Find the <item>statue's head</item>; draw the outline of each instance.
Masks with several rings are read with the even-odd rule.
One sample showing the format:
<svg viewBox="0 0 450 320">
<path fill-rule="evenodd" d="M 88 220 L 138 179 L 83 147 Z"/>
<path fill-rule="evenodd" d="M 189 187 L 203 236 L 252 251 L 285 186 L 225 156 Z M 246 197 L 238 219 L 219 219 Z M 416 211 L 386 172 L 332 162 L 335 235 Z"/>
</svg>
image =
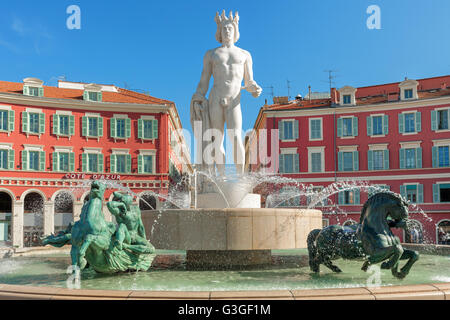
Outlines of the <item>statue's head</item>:
<svg viewBox="0 0 450 320">
<path fill-rule="evenodd" d="M 102 183 L 97 180 L 94 180 L 91 185 L 90 196 L 91 199 L 96 198 L 103 199 L 103 196 L 106 188 L 105 184 Z"/>
<path fill-rule="evenodd" d="M 232 43 L 236 43 L 240 37 L 239 30 L 239 17 L 237 11 L 234 17 L 231 11 L 229 17 L 226 17 L 224 9 L 221 15 L 217 12 L 216 15 L 215 20 L 217 24 L 216 39 L 219 43 L 224 43 L 226 39 L 229 39 Z"/>
<path fill-rule="evenodd" d="M 133 201 L 133 197 L 127 194 L 124 194 L 120 192 L 116 191 L 113 194 L 113 201 L 117 201 L 121 202 L 125 204 L 128 210 L 129 210 L 131 205 Z"/>
</svg>

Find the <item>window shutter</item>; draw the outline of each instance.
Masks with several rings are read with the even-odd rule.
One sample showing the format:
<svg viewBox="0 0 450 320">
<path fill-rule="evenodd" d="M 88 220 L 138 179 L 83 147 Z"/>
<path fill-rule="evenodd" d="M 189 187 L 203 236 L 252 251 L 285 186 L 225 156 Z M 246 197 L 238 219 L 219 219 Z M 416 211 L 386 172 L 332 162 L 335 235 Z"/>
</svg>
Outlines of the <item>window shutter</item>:
<svg viewBox="0 0 450 320">
<path fill-rule="evenodd" d="M 389 150 L 387 149 L 385 150 L 384 151 L 384 169 L 387 170 L 389 169 Z"/>
<path fill-rule="evenodd" d="M 70 172 L 74 172 L 75 170 L 75 154 L 74 152 L 70 152 L 69 155 L 69 170 Z"/>
<path fill-rule="evenodd" d="M 126 138 L 130 138 L 131 136 L 131 119 L 129 118 L 128 117 L 125 121 L 125 134 Z"/>
<path fill-rule="evenodd" d="M 74 135 L 75 133 L 75 117 L 73 115 L 69 115 L 69 135 Z"/>
<path fill-rule="evenodd" d="M 138 155 L 138 173 L 141 173 L 139 174 L 143 173 L 143 155 Z"/>
<path fill-rule="evenodd" d="M 285 121 L 281 120 L 279 121 L 278 121 L 279 137 L 280 140 L 284 140 L 284 122 Z"/>
<path fill-rule="evenodd" d="M 352 120 L 352 136 L 358 136 L 358 119 L 357 117 L 353 117 Z"/>
<path fill-rule="evenodd" d="M 116 138 L 116 127 L 117 123 L 116 118 L 111 118 L 110 121 L 110 134 L 112 138 Z"/>
<path fill-rule="evenodd" d="M 405 156 L 406 150 L 404 149 L 400 149 L 399 152 L 399 165 L 400 169 L 405 169 L 406 165 L 405 164 Z"/>
<path fill-rule="evenodd" d="M 437 112 L 436 110 L 432 110 L 431 113 L 431 129 L 432 131 L 436 131 L 437 129 Z"/>
<path fill-rule="evenodd" d="M 89 96 L 88 91 L 85 90 L 83 93 L 83 100 L 88 101 L 89 100 Z"/>
<path fill-rule="evenodd" d="M 293 131 L 294 138 L 295 140 L 299 138 L 299 122 L 298 120 L 294 120 L 294 129 L 293 127 L 294 133 Z"/>
<path fill-rule="evenodd" d="M 422 203 L 424 202 L 423 193 L 423 186 L 422 184 L 418 184 L 417 190 L 418 194 L 417 201 L 418 203 Z"/>
<path fill-rule="evenodd" d="M 29 87 L 25 85 L 23 87 L 23 95 L 29 95 Z"/>
<path fill-rule="evenodd" d="M 111 173 L 115 173 L 116 171 L 116 155 L 112 154 L 110 157 L 110 171 Z"/>
<path fill-rule="evenodd" d="M 299 154 L 295 154 L 294 157 L 294 172 L 298 173 L 300 172 L 299 167 Z"/>
<path fill-rule="evenodd" d="M 353 190 L 354 196 L 354 204 L 360 204 L 360 190 L 356 189 L 358 190 Z"/>
<path fill-rule="evenodd" d="M 8 110 L 8 131 L 14 131 L 15 127 L 15 112 L 14 110 L 10 110 L 9 112 Z"/>
<path fill-rule="evenodd" d="M 421 112 L 416 112 L 415 115 L 415 128 L 416 132 L 421 132 Z"/>
<path fill-rule="evenodd" d="M 389 120 L 388 115 L 384 115 L 383 120 L 383 134 L 387 135 L 389 132 Z"/>
<path fill-rule="evenodd" d="M 28 114 L 28 112 L 24 111 L 23 113 L 22 111 L 22 130 L 24 133 L 28 133 L 29 128 L 28 117 L 29 119 Z"/>
<path fill-rule="evenodd" d="M 55 114 L 53 116 L 53 134 L 58 135 L 59 135 L 59 115 Z"/>
<path fill-rule="evenodd" d="M 433 184 L 433 202 L 435 203 L 439 203 L 440 201 L 440 188 L 438 184 Z"/>
<path fill-rule="evenodd" d="M 399 133 L 404 133 L 404 114 L 400 114 L 402 113 L 398 114 L 399 128 Z"/>
<path fill-rule="evenodd" d="M 98 172 L 103 172 L 104 170 L 104 158 L 103 154 L 98 154 Z"/>
<path fill-rule="evenodd" d="M 14 170 L 15 158 L 15 151 L 13 149 L 9 149 L 11 150 L 8 150 L 8 169 L 13 170 Z"/>
<path fill-rule="evenodd" d="M 41 134 L 45 133 L 45 113 L 39 113 L 39 131 Z"/>
<path fill-rule="evenodd" d="M 279 173 L 284 173 L 284 154 L 280 154 L 279 157 Z"/>
<path fill-rule="evenodd" d="M 28 151 L 23 150 L 22 153 L 22 170 L 28 170 Z"/>
<path fill-rule="evenodd" d="M 416 148 L 416 167 L 418 168 L 422 168 L 422 148 Z"/>
<path fill-rule="evenodd" d="M 337 121 L 337 135 L 338 137 L 342 137 L 343 135 L 342 129 L 343 123 L 343 119 L 341 118 L 340 117 Z"/>
<path fill-rule="evenodd" d="M 339 204 L 346 204 L 344 203 L 345 201 L 345 195 L 344 191 L 340 191 L 338 194 L 338 200 Z"/>
<path fill-rule="evenodd" d="M 438 147 L 434 146 L 432 148 L 432 164 L 433 168 L 437 168 L 438 166 Z"/>
<path fill-rule="evenodd" d="M 43 87 L 39 87 L 38 92 L 39 97 L 43 97 L 44 95 L 44 88 Z"/>
<path fill-rule="evenodd" d="M 88 154 L 84 153 L 81 155 L 82 161 L 82 172 L 88 172 L 88 167 L 87 163 L 88 159 Z"/>
<path fill-rule="evenodd" d="M 87 118 L 88 117 L 84 116 L 82 118 L 82 136 L 85 136 L 86 137 L 88 132 L 87 131 Z"/>
<path fill-rule="evenodd" d="M 131 173 L 132 162 L 131 155 L 128 154 L 126 158 L 127 159 L 126 162 L 126 167 L 127 173 Z"/>
<path fill-rule="evenodd" d="M 359 171 L 359 162 L 358 151 L 354 151 L 353 154 L 353 170 L 355 171 Z"/>
<path fill-rule="evenodd" d="M 373 117 L 369 116 L 367 118 L 367 134 L 368 136 L 372 136 L 372 118 Z"/>
<path fill-rule="evenodd" d="M 98 135 L 96 136 L 100 137 L 103 137 L 103 119 L 102 117 L 98 117 Z"/>
<path fill-rule="evenodd" d="M 46 154 L 45 156 L 45 151 L 40 151 L 39 154 L 39 171 L 45 171 L 45 166 L 46 160 L 45 158 Z"/>
<path fill-rule="evenodd" d="M 368 153 L 368 170 L 373 170 L 373 150 L 369 150 Z"/>
<path fill-rule="evenodd" d="M 102 92 L 98 92 L 98 101 L 101 102 L 102 102 Z"/>
<path fill-rule="evenodd" d="M 143 138 L 143 134 L 144 128 L 143 129 L 144 123 L 143 119 L 138 119 L 138 139 L 142 139 Z"/>
<path fill-rule="evenodd" d="M 406 186 L 404 185 L 400 185 L 400 193 L 402 197 L 406 199 L 407 195 L 406 197 Z"/>
<path fill-rule="evenodd" d="M 338 152 L 338 171 L 343 171 L 343 152 Z"/>
<path fill-rule="evenodd" d="M 59 164 L 58 157 L 59 159 L 58 152 L 53 152 L 52 155 L 52 163 L 53 171 L 57 172 L 58 170 Z"/>
<path fill-rule="evenodd" d="M 157 139 L 158 137 L 158 120 L 154 119 L 153 121 L 152 119 L 152 139 Z"/>
</svg>

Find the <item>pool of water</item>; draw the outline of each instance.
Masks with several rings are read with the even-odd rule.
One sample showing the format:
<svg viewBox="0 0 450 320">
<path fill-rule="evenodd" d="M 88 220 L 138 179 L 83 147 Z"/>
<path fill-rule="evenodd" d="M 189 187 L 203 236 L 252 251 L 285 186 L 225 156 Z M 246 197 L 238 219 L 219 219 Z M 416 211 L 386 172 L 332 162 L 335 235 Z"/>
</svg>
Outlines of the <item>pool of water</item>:
<svg viewBox="0 0 450 320">
<path fill-rule="evenodd" d="M 322 266 L 320 274 L 313 274 L 305 263 L 307 250 L 273 250 L 272 254 L 277 263 L 263 268 L 244 270 L 210 271 L 198 271 L 186 270 L 183 260 L 185 252 L 157 251 L 162 259 L 158 261 L 179 261 L 171 264 L 153 266 L 146 272 L 134 272 L 109 275 L 100 274 L 88 269 L 81 274 L 80 289 L 141 290 L 195 291 L 257 290 L 282 290 L 359 287 L 368 285 L 367 279 L 375 274 L 361 271 L 362 261 L 337 260 L 333 262 L 342 269 L 342 273 L 337 274 Z M 36 286 L 67 287 L 66 281 L 69 275 L 65 273 L 70 262 L 67 254 L 33 257 L 19 257 L 0 260 L 0 283 Z M 450 282 L 450 256 L 426 255 L 422 254 L 411 270 L 410 274 L 403 280 L 398 280 L 391 275 L 390 270 L 380 270 L 381 286 L 401 285 Z"/>
</svg>

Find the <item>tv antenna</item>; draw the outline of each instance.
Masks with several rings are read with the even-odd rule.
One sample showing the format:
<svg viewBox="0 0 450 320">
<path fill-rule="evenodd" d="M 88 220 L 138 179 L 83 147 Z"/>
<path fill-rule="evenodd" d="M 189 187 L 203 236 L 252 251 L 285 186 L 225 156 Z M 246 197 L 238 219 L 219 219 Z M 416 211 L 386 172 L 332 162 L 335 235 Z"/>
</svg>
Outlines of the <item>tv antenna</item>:
<svg viewBox="0 0 450 320">
<path fill-rule="evenodd" d="M 287 81 L 286 79 L 287 83 L 288 97 L 288 101 L 290 98 L 290 88 L 291 90 L 290 83 L 293 82 L 287 79 Z"/>
<path fill-rule="evenodd" d="M 265 88 L 270 89 L 270 93 L 269 96 L 270 94 L 273 100 L 274 94 L 274 88 L 272 84 L 271 86 L 262 87 Z"/>
<path fill-rule="evenodd" d="M 331 94 L 331 89 L 334 84 L 335 86 L 335 81 L 332 80 L 338 77 L 332 74 L 338 72 L 337 70 L 324 70 L 324 72 L 328 73 L 328 80 L 326 81 L 329 85 L 329 91 Z M 325 82 L 324 80 L 323 82 Z"/>
</svg>

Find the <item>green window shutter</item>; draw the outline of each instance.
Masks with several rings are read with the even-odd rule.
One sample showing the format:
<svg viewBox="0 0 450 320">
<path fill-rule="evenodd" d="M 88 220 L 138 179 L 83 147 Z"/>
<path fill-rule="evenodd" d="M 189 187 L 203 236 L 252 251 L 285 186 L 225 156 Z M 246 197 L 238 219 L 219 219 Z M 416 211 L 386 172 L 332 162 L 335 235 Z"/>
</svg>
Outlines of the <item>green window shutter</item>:
<svg viewBox="0 0 450 320">
<path fill-rule="evenodd" d="M 417 202 L 419 203 L 423 203 L 424 201 L 423 189 L 423 185 L 422 184 L 418 184 L 417 193 L 418 193 Z"/>
<path fill-rule="evenodd" d="M 52 155 L 52 163 L 53 171 L 57 172 L 59 168 L 58 169 L 59 165 L 59 157 L 58 152 L 53 152 Z"/>
<path fill-rule="evenodd" d="M 143 119 L 138 119 L 138 139 L 142 139 L 143 137 L 144 126 L 144 122 Z"/>
<path fill-rule="evenodd" d="M 373 117 L 369 116 L 367 118 L 367 134 L 368 136 L 372 136 L 372 118 Z"/>
<path fill-rule="evenodd" d="M 437 129 L 437 112 L 436 110 L 432 110 L 431 113 L 431 129 L 432 131 L 436 131 Z"/>
<path fill-rule="evenodd" d="M 99 92 L 98 95 L 98 101 L 101 102 L 102 102 L 102 92 Z"/>
<path fill-rule="evenodd" d="M 344 204 L 345 199 L 345 195 L 344 191 L 340 191 L 338 194 L 338 200 L 339 204 Z"/>
<path fill-rule="evenodd" d="M 125 121 L 125 134 L 126 138 L 130 138 L 131 136 L 131 119 L 129 118 L 128 117 Z"/>
<path fill-rule="evenodd" d="M 59 135 L 59 115 L 55 114 L 53 116 L 53 134 L 58 135 Z"/>
<path fill-rule="evenodd" d="M 39 132 L 42 134 L 46 133 L 45 132 L 45 113 L 39 113 Z"/>
<path fill-rule="evenodd" d="M 143 155 L 138 155 L 138 173 L 141 173 L 139 174 L 143 173 Z"/>
<path fill-rule="evenodd" d="M 404 185 L 400 185 L 400 193 L 402 197 L 406 199 L 406 186 Z"/>
<path fill-rule="evenodd" d="M 279 120 L 281 121 L 278 121 L 279 137 L 280 140 L 283 140 L 284 138 L 284 125 L 283 120 Z"/>
<path fill-rule="evenodd" d="M 343 123 L 343 119 L 341 118 L 340 117 L 337 121 L 337 135 L 338 137 L 342 137 L 343 135 L 342 129 Z"/>
<path fill-rule="evenodd" d="M 373 150 L 369 150 L 368 153 L 368 170 L 373 170 Z"/>
<path fill-rule="evenodd" d="M 389 132 L 389 120 L 388 115 L 384 115 L 383 120 L 383 134 L 387 135 Z"/>
<path fill-rule="evenodd" d="M 87 157 L 88 159 L 88 154 L 84 153 L 81 155 L 82 159 L 82 172 L 87 172 L 88 170 L 87 161 L 88 161 Z"/>
<path fill-rule="evenodd" d="M 404 149 L 400 149 L 399 152 L 399 165 L 400 169 L 405 169 L 406 165 L 405 167 L 405 158 L 406 150 Z"/>
<path fill-rule="evenodd" d="M 98 135 L 96 136 L 100 137 L 103 137 L 103 119 L 102 117 L 98 117 Z"/>
<path fill-rule="evenodd" d="M 103 154 L 98 154 L 98 170 L 99 172 L 103 172 L 104 170 L 104 158 Z"/>
<path fill-rule="evenodd" d="M 117 123 L 116 118 L 111 118 L 110 121 L 110 134 L 112 138 L 116 138 L 116 125 Z"/>
<path fill-rule="evenodd" d="M 299 167 L 299 154 L 295 154 L 294 157 L 294 172 L 298 173 L 300 172 Z"/>
<path fill-rule="evenodd" d="M 399 133 L 404 133 L 404 114 L 400 114 L 402 113 L 398 114 L 399 128 Z"/>
<path fill-rule="evenodd" d="M 433 202 L 435 203 L 439 203 L 440 201 L 440 188 L 438 184 L 433 184 Z"/>
<path fill-rule="evenodd" d="M 416 112 L 415 115 L 415 128 L 416 132 L 421 132 L 421 112 Z"/>
<path fill-rule="evenodd" d="M 158 120 L 154 119 L 152 123 L 152 139 L 157 139 L 158 137 Z"/>
<path fill-rule="evenodd" d="M 360 204 L 360 190 L 355 190 L 353 191 L 354 195 L 354 204 Z"/>
<path fill-rule="evenodd" d="M 338 152 L 338 171 L 343 171 L 343 152 Z"/>
<path fill-rule="evenodd" d="M 111 173 L 115 173 L 116 171 L 116 155 L 112 154 L 110 157 L 110 171 Z"/>
<path fill-rule="evenodd" d="M 74 152 L 70 152 L 69 155 L 69 171 L 74 172 L 75 170 L 75 154 Z"/>
<path fill-rule="evenodd" d="M 433 168 L 437 168 L 438 166 L 438 147 L 434 146 L 432 148 L 432 164 Z"/>
<path fill-rule="evenodd" d="M 29 87 L 25 85 L 23 87 L 23 95 L 29 95 Z"/>
<path fill-rule="evenodd" d="M 418 168 L 422 168 L 422 148 L 416 148 L 416 167 Z"/>
<path fill-rule="evenodd" d="M 131 173 L 132 162 L 131 155 L 127 155 L 126 165 L 127 173 Z"/>
<path fill-rule="evenodd" d="M 14 131 L 15 127 L 15 112 L 14 110 L 10 110 L 9 112 L 8 110 L 8 131 Z"/>
<path fill-rule="evenodd" d="M 39 154 L 39 171 L 45 171 L 45 167 L 46 161 L 45 156 L 46 158 L 45 151 L 40 151 Z"/>
<path fill-rule="evenodd" d="M 358 137 L 358 119 L 357 117 L 353 117 L 352 120 L 352 135 L 356 137 L 357 135 Z"/>
<path fill-rule="evenodd" d="M 354 151 L 353 154 L 353 170 L 355 171 L 359 171 L 359 159 L 358 155 L 359 155 L 358 151 Z"/>
<path fill-rule="evenodd" d="M 299 137 L 299 122 L 298 120 L 294 120 L 294 126 L 293 131 L 294 139 L 298 139 Z"/>
<path fill-rule="evenodd" d="M 75 117 L 72 115 L 70 115 L 69 118 L 69 135 L 71 135 L 71 136 L 75 134 Z"/>
<path fill-rule="evenodd" d="M 28 112 L 24 111 L 23 113 L 22 111 L 22 130 L 24 133 L 28 133 L 29 129 L 29 125 L 28 120 L 29 122 Z"/>
<path fill-rule="evenodd" d="M 22 154 L 22 170 L 28 170 L 28 151 L 25 151 L 25 150 L 21 152 Z"/>
<path fill-rule="evenodd" d="M 15 158 L 15 151 L 13 149 L 9 149 L 11 150 L 8 150 L 8 169 L 13 170 L 14 170 Z"/>
<path fill-rule="evenodd" d="M 88 133 L 87 122 L 87 118 L 88 117 L 84 116 L 82 118 L 82 136 L 85 136 L 86 137 Z"/>
<path fill-rule="evenodd" d="M 44 95 L 44 88 L 43 87 L 39 87 L 38 92 L 39 97 L 43 97 Z"/>
<path fill-rule="evenodd" d="M 285 155 L 281 154 L 279 156 L 279 173 L 284 173 L 284 156 Z"/>
<path fill-rule="evenodd" d="M 89 100 L 89 96 L 88 91 L 85 90 L 83 93 L 83 100 L 88 101 Z"/>
<path fill-rule="evenodd" d="M 390 164 L 389 157 L 389 150 L 387 149 L 385 150 L 384 151 L 384 169 L 387 170 L 389 169 L 389 162 Z"/>
</svg>

